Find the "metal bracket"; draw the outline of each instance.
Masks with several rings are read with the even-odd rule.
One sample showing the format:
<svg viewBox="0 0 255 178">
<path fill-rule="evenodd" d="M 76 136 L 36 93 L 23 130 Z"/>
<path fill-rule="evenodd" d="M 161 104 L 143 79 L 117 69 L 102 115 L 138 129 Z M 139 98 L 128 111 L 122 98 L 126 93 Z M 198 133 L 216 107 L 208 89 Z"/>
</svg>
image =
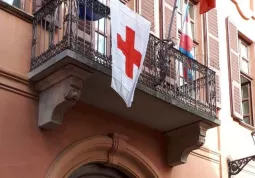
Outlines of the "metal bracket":
<svg viewBox="0 0 255 178">
<path fill-rule="evenodd" d="M 231 177 L 231 175 L 236 175 L 240 172 L 241 172 L 244 167 L 252 160 L 253 161 L 255 161 L 255 155 L 251 156 L 244 158 L 232 161 L 228 161 L 229 177 Z"/>
</svg>

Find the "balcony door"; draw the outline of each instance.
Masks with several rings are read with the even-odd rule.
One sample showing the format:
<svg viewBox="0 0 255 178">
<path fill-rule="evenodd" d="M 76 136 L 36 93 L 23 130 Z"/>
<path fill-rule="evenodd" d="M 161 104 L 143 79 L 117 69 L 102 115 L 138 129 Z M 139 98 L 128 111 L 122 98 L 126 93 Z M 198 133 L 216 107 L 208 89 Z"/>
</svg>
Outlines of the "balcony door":
<svg viewBox="0 0 255 178">
<path fill-rule="evenodd" d="M 109 167 L 101 164 L 89 164 L 84 166 L 83 166 L 79 168 L 70 175 L 69 178 L 128 178 L 127 176 L 118 170 L 114 168 Z"/>
</svg>

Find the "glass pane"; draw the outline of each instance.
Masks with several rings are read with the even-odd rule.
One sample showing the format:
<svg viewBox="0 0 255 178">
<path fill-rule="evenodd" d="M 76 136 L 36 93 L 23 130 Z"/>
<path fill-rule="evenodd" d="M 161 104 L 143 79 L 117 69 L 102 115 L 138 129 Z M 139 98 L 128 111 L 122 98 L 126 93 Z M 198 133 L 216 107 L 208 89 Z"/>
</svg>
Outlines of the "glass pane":
<svg viewBox="0 0 255 178">
<path fill-rule="evenodd" d="M 177 3 L 178 9 L 181 13 L 182 12 L 181 8 L 182 10 L 182 0 L 177 0 Z"/>
<path fill-rule="evenodd" d="M 248 98 L 249 96 L 249 91 L 248 93 L 249 90 L 248 85 L 244 85 L 243 87 L 242 85 L 242 98 Z"/>
<path fill-rule="evenodd" d="M 187 8 L 187 3 L 186 1 L 183 5 L 182 13 L 184 14 L 183 18 L 185 17 L 186 12 Z M 182 21 L 183 20 L 185 19 L 182 19 Z"/>
<path fill-rule="evenodd" d="M 245 83 L 249 82 L 249 80 L 241 76 L 241 82 L 242 84 Z"/>
<path fill-rule="evenodd" d="M 106 50 L 105 41 L 105 37 L 98 33 L 95 33 L 95 49 L 99 52 L 103 54 L 105 54 L 105 48 Z"/>
<path fill-rule="evenodd" d="M 102 32 L 104 32 L 105 22 L 105 18 L 104 18 L 100 19 L 100 20 L 95 22 L 95 28 Z M 98 27 L 99 24 L 99 29 Z"/>
<path fill-rule="evenodd" d="M 243 113 L 244 115 L 248 115 L 249 113 L 249 102 L 248 101 L 244 101 L 243 103 L 242 101 Z"/>
<path fill-rule="evenodd" d="M 180 78 L 180 82 L 179 84 L 181 87 L 184 83 L 184 79 L 182 78 Z"/>
<path fill-rule="evenodd" d="M 105 47 L 106 49 L 105 41 L 105 37 L 101 35 L 99 35 L 99 43 L 98 52 L 99 52 L 103 54 L 105 54 Z"/>
<path fill-rule="evenodd" d="M 105 18 L 103 18 L 99 20 L 99 30 L 103 32 L 105 31 Z"/>
<path fill-rule="evenodd" d="M 3 1 L 8 3 L 9 4 L 14 6 L 20 8 L 21 4 L 20 0 L 3 0 Z"/>
<path fill-rule="evenodd" d="M 248 73 L 249 73 L 249 65 L 248 61 L 247 61 L 243 59 L 241 61 L 241 68 L 243 72 Z"/>
<path fill-rule="evenodd" d="M 192 53 L 194 60 L 195 58 L 195 48 L 193 47 L 191 51 L 191 55 Z"/>
<path fill-rule="evenodd" d="M 189 4 L 189 14 L 191 19 L 194 20 L 194 7 L 190 2 Z"/>
<path fill-rule="evenodd" d="M 98 49 L 97 44 L 98 44 L 97 40 L 98 42 L 98 33 L 95 33 L 95 48 L 96 52 Z"/>
<path fill-rule="evenodd" d="M 245 123 L 250 125 L 251 124 L 250 121 L 249 115 L 248 117 L 244 117 L 243 120 Z"/>
<path fill-rule="evenodd" d="M 194 38 L 195 30 L 195 26 L 193 22 L 191 22 L 192 37 Z"/>
<path fill-rule="evenodd" d="M 177 70 L 177 75 L 178 73 L 180 77 L 183 77 L 183 66 L 182 62 L 177 62 L 180 64 L 176 66 L 178 67 L 176 68 L 180 68 Z"/>
<path fill-rule="evenodd" d="M 21 8 L 21 1 L 19 0 L 13 0 L 13 4 L 12 5 L 16 7 Z"/>
<path fill-rule="evenodd" d="M 182 30 L 182 15 L 179 13 L 177 13 L 177 26 L 179 30 Z"/>
<path fill-rule="evenodd" d="M 241 44 L 241 57 L 246 58 L 244 59 L 248 59 L 248 50 L 247 46 L 242 43 Z"/>
<path fill-rule="evenodd" d="M 98 29 L 98 25 L 100 20 L 99 21 L 95 21 L 95 29 Z"/>
</svg>

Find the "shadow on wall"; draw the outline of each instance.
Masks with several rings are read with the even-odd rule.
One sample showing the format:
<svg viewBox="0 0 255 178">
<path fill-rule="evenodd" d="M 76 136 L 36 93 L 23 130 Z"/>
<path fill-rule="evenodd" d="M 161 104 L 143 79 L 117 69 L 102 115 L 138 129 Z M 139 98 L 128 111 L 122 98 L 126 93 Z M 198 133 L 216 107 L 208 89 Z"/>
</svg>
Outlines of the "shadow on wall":
<svg viewBox="0 0 255 178">
<path fill-rule="evenodd" d="M 189 156 L 186 164 L 178 166 L 172 168 L 170 174 L 170 178 L 176 178 L 174 177 L 183 178 L 191 177 L 200 178 L 219 178 L 220 176 L 220 153 L 208 149 L 204 147 L 201 147 L 201 148 L 192 152 Z"/>
</svg>

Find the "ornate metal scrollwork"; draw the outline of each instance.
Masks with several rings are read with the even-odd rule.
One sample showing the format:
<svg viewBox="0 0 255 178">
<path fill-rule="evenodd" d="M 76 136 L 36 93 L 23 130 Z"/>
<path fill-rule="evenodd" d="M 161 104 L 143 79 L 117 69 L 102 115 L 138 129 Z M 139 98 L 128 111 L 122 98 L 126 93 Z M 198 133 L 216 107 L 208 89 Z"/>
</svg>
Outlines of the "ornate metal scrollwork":
<svg viewBox="0 0 255 178">
<path fill-rule="evenodd" d="M 58 44 L 54 45 L 51 45 L 49 49 L 50 50 L 48 50 L 44 52 L 40 55 L 37 57 L 30 59 L 32 60 L 31 63 L 31 69 L 35 69 L 36 68 L 47 61 L 52 57 L 61 52 L 68 47 L 67 38 L 67 36 L 64 36 L 62 40 L 62 42 L 61 40 Z"/>
<path fill-rule="evenodd" d="M 248 157 L 232 161 L 228 161 L 229 177 L 232 175 L 236 175 L 241 172 L 246 165 L 251 161 L 255 161 L 255 155 Z"/>
<path fill-rule="evenodd" d="M 154 45 L 159 45 L 159 50 L 157 52 L 156 56 L 158 64 L 157 63 L 159 70 L 159 76 L 155 82 L 154 86 L 158 86 L 159 85 L 164 81 L 165 81 L 167 74 L 170 68 L 170 52 L 172 47 L 173 49 L 174 43 L 172 40 L 167 40 L 163 41 L 160 41 Z"/>
<path fill-rule="evenodd" d="M 189 107 L 195 107 L 197 112 L 212 114 L 210 115 L 216 116 L 216 89 L 215 72 L 203 65 L 197 61 L 189 58 L 183 54 L 177 49 L 174 46 L 172 42 L 166 41 L 161 40 L 151 34 L 150 37 L 144 63 L 144 69 L 139 79 L 139 83 L 143 84 L 163 94 L 167 97 L 175 100 L 179 103 L 183 103 L 187 107 L 189 104 Z M 192 80 L 187 78 L 184 83 L 180 84 L 180 74 L 176 74 L 184 69 L 192 71 L 195 77 Z M 203 99 L 197 98 L 195 95 L 200 93 L 204 92 Z M 178 68 L 175 63 L 181 64 L 183 67 Z"/>
<path fill-rule="evenodd" d="M 104 5 L 98 1 L 92 0 L 78 0 L 79 3 L 83 5 L 87 5 L 85 6 L 88 7 L 93 8 L 93 10 L 95 13 L 103 15 L 105 17 L 109 15 L 110 13 L 110 8 Z"/>
</svg>

